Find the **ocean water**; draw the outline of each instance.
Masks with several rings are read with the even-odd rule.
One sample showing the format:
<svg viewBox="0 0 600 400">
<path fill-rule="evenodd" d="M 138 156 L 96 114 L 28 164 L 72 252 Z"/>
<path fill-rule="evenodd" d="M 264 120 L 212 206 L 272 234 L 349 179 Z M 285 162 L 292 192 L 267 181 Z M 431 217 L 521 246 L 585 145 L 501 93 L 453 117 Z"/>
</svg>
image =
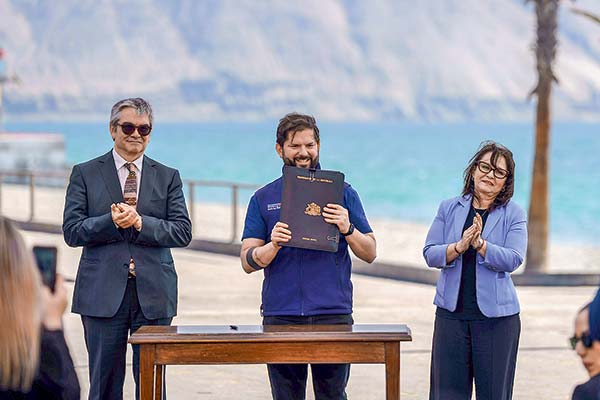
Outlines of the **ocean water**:
<svg viewBox="0 0 600 400">
<path fill-rule="evenodd" d="M 381 123 L 321 123 L 321 164 L 324 169 L 340 170 L 345 173 L 347 181 L 358 190 L 369 217 L 398 219 L 428 224 L 432 221 L 440 201 L 461 193 L 463 168 L 483 140 L 499 141 L 513 151 L 516 163 L 515 201 L 527 210 L 529 205 L 534 135 L 532 124 L 405 124 Z M 281 170 L 281 161 L 275 151 L 276 120 L 260 123 L 156 123 L 147 154 L 161 162 L 179 169 L 184 179 L 221 180 L 263 185 L 277 178 Z M 558 123 L 553 126 L 551 148 L 551 240 L 556 241 L 600 245 L 600 124 Z M 65 136 L 67 161 L 71 164 L 82 162 L 110 150 L 112 143 L 108 130 L 108 123 L 7 123 L 6 130 L 61 133 Z M 199 188 L 195 193 L 197 201 L 229 202 L 230 192 L 224 189 Z M 246 203 L 252 191 L 241 191 L 241 203 Z"/>
</svg>

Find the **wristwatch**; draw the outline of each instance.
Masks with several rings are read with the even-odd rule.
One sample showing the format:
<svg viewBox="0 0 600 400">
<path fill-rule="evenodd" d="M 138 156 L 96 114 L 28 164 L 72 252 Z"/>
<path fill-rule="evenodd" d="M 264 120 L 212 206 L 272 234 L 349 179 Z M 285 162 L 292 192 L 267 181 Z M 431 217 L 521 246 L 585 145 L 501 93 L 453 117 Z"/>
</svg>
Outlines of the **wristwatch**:
<svg viewBox="0 0 600 400">
<path fill-rule="evenodd" d="M 340 232 L 341 235 L 345 237 L 351 235 L 354 231 L 355 227 L 354 224 L 351 223 L 349 227 L 347 232 L 345 233 Z"/>
</svg>

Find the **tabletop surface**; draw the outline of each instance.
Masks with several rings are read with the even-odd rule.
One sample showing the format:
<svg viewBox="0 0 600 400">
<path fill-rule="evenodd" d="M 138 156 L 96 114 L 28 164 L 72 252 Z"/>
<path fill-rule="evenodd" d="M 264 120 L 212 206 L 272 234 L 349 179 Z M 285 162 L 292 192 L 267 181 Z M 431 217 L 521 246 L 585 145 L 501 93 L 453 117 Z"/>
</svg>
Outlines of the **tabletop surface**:
<svg viewBox="0 0 600 400">
<path fill-rule="evenodd" d="M 331 341 L 412 341 L 410 328 L 403 324 L 356 324 L 354 325 L 219 325 L 151 326 L 144 326 L 130 337 L 129 342 L 134 344 L 153 343 L 219 342 L 292 342 Z"/>
</svg>

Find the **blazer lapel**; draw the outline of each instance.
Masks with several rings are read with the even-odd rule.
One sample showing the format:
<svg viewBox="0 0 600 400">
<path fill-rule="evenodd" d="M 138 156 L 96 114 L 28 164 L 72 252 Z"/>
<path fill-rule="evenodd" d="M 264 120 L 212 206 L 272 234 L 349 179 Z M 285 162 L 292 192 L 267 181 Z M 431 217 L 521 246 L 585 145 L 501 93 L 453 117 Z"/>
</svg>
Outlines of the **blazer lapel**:
<svg viewBox="0 0 600 400">
<path fill-rule="evenodd" d="M 456 208 L 454 223 L 455 236 L 454 240 L 457 241 L 461 239 L 463 229 L 470 207 L 471 198 L 468 194 L 467 196 L 463 196 L 459 198 L 459 204 Z"/>
<path fill-rule="evenodd" d="M 120 184 L 112 153 L 110 150 L 104 157 L 99 160 L 101 174 L 107 189 L 112 202 L 115 203 L 123 202 L 123 195 Z"/>
<path fill-rule="evenodd" d="M 482 235 L 482 239 L 487 239 L 492 231 L 498 223 L 501 217 L 505 210 L 505 207 L 500 207 L 493 210 L 489 215 L 483 230 Z"/>
<path fill-rule="evenodd" d="M 156 174 L 155 164 L 152 160 L 145 156 L 144 157 L 141 178 L 137 209 L 138 213 L 147 212 L 150 205 L 152 195 L 155 184 Z"/>
</svg>

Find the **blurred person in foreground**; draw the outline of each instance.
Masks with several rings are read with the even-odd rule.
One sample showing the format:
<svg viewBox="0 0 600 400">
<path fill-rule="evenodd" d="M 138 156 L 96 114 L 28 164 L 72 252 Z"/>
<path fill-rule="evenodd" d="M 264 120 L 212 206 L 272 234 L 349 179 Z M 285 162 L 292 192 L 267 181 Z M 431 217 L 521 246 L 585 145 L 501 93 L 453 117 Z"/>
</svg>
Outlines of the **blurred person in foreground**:
<svg viewBox="0 0 600 400">
<path fill-rule="evenodd" d="M 352 293 L 350 248 L 357 257 L 369 263 L 376 258 L 376 241 L 357 192 L 349 184 L 344 183 L 342 204 L 327 204 L 322 211 L 325 222 L 336 225 L 340 233 L 337 253 L 280 246 L 290 240 L 293 234 L 288 225 L 279 220 L 283 181 L 281 177 L 256 191 L 250 200 L 247 212 L 242 240 L 241 261 L 244 271 L 248 273 L 264 271 L 261 312 L 264 325 L 312 325 L 337 324 L 352 325 Z M 320 169 L 319 159 L 320 141 L 319 131 L 313 116 L 291 113 L 280 119 L 276 134 L 276 150 L 285 165 L 306 168 Z M 307 364 L 267 364 L 272 395 L 275 400 L 305 399 L 308 368 Z M 315 400 L 337 400 L 346 399 L 345 389 L 349 378 L 350 364 L 311 364 Z"/>
<path fill-rule="evenodd" d="M 80 388 L 62 329 L 62 317 L 67 305 L 67 291 L 62 277 L 57 274 L 54 293 L 47 287 L 42 285 L 41 277 L 31 252 L 26 246 L 21 236 L 10 221 L 0 215 L 0 399 L 35 399 L 46 400 L 61 399 L 72 400 L 80 398 Z"/>
<path fill-rule="evenodd" d="M 83 246 L 74 289 L 72 311 L 81 315 L 89 361 L 90 400 L 117 400 L 123 397 L 128 336 L 144 325 L 170 325 L 177 310 L 177 276 L 170 248 L 187 246 L 191 239 L 191 225 L 182 189 L 182 182 L 178 171 L 157 162 L 144 154 L 150 140 L 153 120 L 151 104 L 140 98 L 129 98 L 117 102 L 112 108 L 108 127 L 115 146 L 103 155 L 73 167 L 66 195 L 63 224 L 64 240 L 71 247 Z M 136 398 L 139 398 L 139 345 L 133 345 L 133 375 L 136 386 Z"/>
<path fill-rule="evenodd" d="M 574 335 L 570 339 L 571 348 L 576 351 L 588 373 L 590 377 L 588 381 L 577 386 L 573 393 L 572 400 L 600 400 L 600 289 L 596 295 L 594 300 L 579 310 L 576 317 L 574 327 Z"/>
<path fill-rule="evenodd" d="M 433 302 L 437 306 L 433 338 L 430 380 L 430 400 L 471 399 L 474 382 L 477 400 L 506 400 L 512 398 L 513 387 L 520 331 L 519 302 L 510 274 L 522 264 L 527 246 L 527 224 L 525 211 L 513 201 L 515 165 L 511 151 L 495 142 L 484 142 L 470 161 L 464 172 L 464 187 L 461 195 L 442 202 L 428 233 L 423 251 L 427 266 L 441 269 Z"/>
</svg>

